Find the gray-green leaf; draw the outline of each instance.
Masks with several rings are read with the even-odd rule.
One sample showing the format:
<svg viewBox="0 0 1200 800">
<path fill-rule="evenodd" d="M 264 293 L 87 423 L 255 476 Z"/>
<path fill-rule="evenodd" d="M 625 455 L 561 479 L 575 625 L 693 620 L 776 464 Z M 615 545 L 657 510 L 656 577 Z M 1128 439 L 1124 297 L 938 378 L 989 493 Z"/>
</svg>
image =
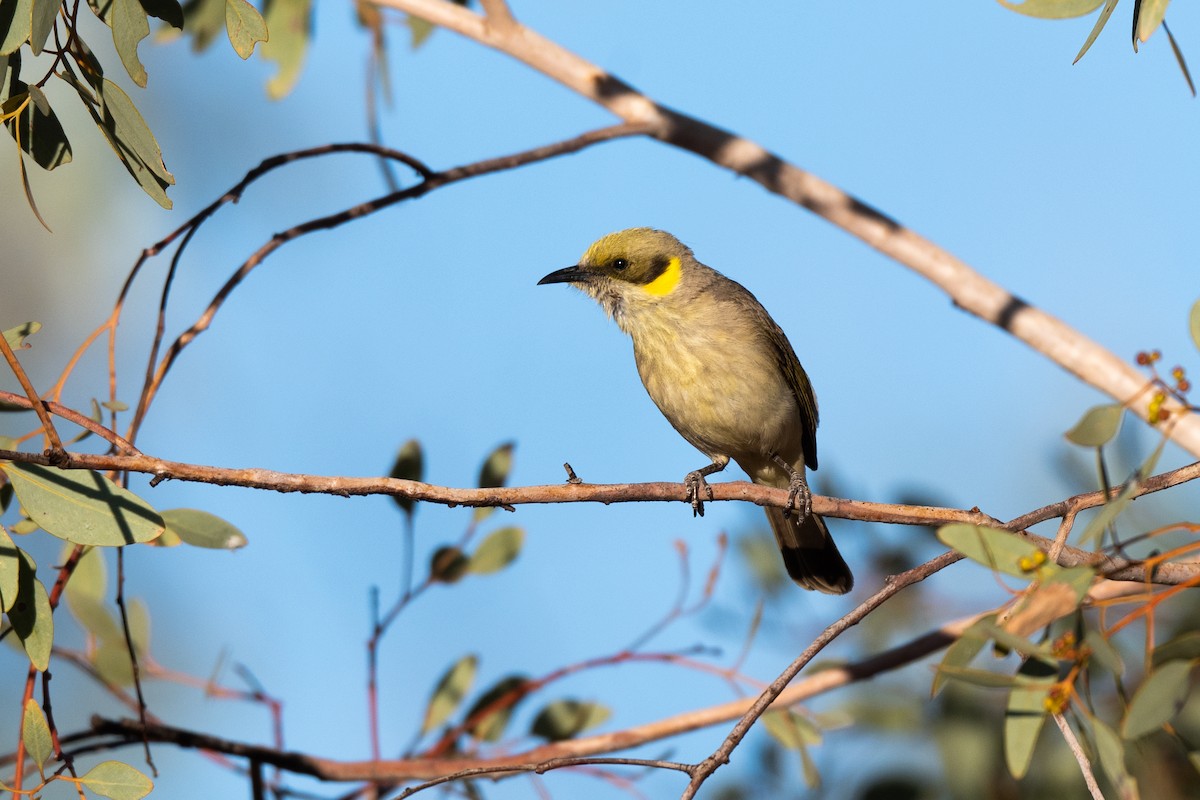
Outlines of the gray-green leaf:
<svg viewBox="0 0 1200 800">
<path fill-rule="evenodd" d="M 445 672 L 436 686 L 427 706 L 421 729 L 422 735 L 442 725 L 461 703 L 473 684 L 478 664 L 478 658 L 474 655 L 468 655 L 460 659 Z"/>
<path fill-rule="evenodd" d="M 470 558 L 469 571 L 476 574 L 490 574 L 501 570 L 517 558 L 524 542 L 524 530 L 519 527 L 505 527 L 492 532 L 480 545 Z"/>
<path fill-rule="evenodd" d="M 1119 404 L 1107 404 L 1093 407 L 1087 411 L 1075 426 L 1065 434 L 1066 438 L 1074 444 L 1087 447 L 1098 447 L 1111 441 L 1118 432 L 1125 408 Z"/>
<path fill-rule="evenodd" d="M 22 724 L 22 740 L 28 754 L 38 769 L 39 773 L 44 773 L 44 766 L 54 753 L 53 744 L 50 730 L 42 710 L 36 701 L 31 698 L 26 701 L 24 708 Z"/>
<path fill-rule="evenodd" d="M 227 34 L 235 51 L 244 60 L 252 54 L 256 43 L 268 41 L 268 29 L 261 15 L 247 0 L 227 0 L 225 13 Z"/>
<path fill-rule="evenodd" d="M 105 761 L 90 770 L 80 778 L 81 783 L 96 794 L 115 800 L 139 800 L 149 794 L 153 787 L 153 782 L 138 770 L 127 764 L 115 761 Z"/>
<path fill-rule="evenodd" d="M 52 611 L 44 585 L 36 577 L 36 564 L 28 554 L 18 549 L 20 560 L 16 601 L 7 613 L 14 632 L 20 641 L 34 667 L 42 672 L 48 668 L 54 633 Z"/>
<path fill-rule="evenodd" d="M 168 530 L 179 536 L 182 541 L 193 546 L 211 549 L 235 550 L 245 546 L 248 540 L 238 528 L 217 516 L 203 510 L 182 508 L 163 511 L 161 515 Z"/>
<path fill-rule="evenodd" d="M 1182 706 L 1188 694 L 1192 661 L 1172 660 L 1164 663 L 1149 675 L 1135 693 L 1127 711 L 1122 728 L 1123 738 L 1130 740 L 1138 738 L 1157 729 L 1174 717 Z"/>
<path fill-rule="evenodd" d="M 531 734 L 552 741 L 559 741 L 572 738 L 587 730 L 599 726 L 611 717 L 611 710 L 602 704 L 571 699 L 562 699 L 550 703 L 539 712 L 531 726 Z"/>
<path fill-rule="evenodd" d="M 271 38 L 259 49 L 261 57 L 278 64 L 278 72 L 267 83 L 268 96 L 272 99 L 280 99 L 291 91 L 299 77 L 310 42 L 312 31 L 312 0 L 266 0 L 264 17 Z"/>
<path fill-rule="evenodd" d="M 160 535 L 165 527 L 161 516 L 140 498 L 96 472 L 88 470 L 62 470 L 29 463 L 7 462 L 0 465 L 11 481 L 22 506 L 31 519 L 48 532 L 70 542 L 86 545 L 117 546 L 150 541 Z"/>
</svg>

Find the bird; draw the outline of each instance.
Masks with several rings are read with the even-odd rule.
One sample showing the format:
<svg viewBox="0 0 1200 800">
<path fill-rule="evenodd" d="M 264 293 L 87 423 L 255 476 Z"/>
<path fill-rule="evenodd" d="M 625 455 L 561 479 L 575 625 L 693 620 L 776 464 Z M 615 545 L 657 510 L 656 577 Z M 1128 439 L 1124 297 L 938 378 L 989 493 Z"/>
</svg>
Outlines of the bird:
<svg viewBox="0 0 1200 800">
<path fill-rule="evenodd" d="M 651 399 L 680 435 L 712 461 L 684 478 L 694 515 L 703 513 L 704 496 L 713 497 L 705 479 L 734 461 L 757 484 L 789 489 L 787 508 L 767 507 L 766 512 L 788 574 L 802 588 L 841 595 L 853 588 L 853 576 L 822 519 L 812 511 L 805 470 L 817 468 L 818 407 L 813 387 L 785 333 L 748 289 L 696 259 L 692 250 L 669 232 L 641 226 L 611 233 L 594 242 L 576 264 L 541 277 L 537 285 L 567 283 L 590 295 L 632 340 L 637 371 Z"/>
</svg>

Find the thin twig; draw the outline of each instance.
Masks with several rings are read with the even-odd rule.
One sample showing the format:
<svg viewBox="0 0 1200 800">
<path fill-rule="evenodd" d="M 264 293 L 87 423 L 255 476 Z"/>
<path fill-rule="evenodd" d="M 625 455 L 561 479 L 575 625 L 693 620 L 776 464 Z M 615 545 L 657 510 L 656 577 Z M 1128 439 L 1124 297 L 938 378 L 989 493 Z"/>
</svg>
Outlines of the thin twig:
<svg viewBox="0 0 1200 800">
<path fill-rule="evenodd" d="M 49 443 L 51 451 L 56 453 L 64 450 L 63 445 L 44 402 L 38 394 L 29 378 L 16 356 L 6 337 L 0 334 L 0 350 L 26 395 L 30 406 L 37 414 Z"/>
<path fill-rule="evenodd" d="M 1053 714 L 1053 718 L 1078 764 L 1090 794 L 1093 800 L 1105 800 L 1097 782 L 1089 760 L 1068 722 L 1062 714 Z"/>
</svg>

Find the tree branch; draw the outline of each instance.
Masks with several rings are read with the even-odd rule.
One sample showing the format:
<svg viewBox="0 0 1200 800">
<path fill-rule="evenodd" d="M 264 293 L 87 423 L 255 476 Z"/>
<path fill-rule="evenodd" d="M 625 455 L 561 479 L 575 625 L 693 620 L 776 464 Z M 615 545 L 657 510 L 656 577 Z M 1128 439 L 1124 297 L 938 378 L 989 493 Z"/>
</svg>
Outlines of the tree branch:
<svg viewBox="0 0 1200 800">
<path fill-rule="evenodd" d="M 971 268 L 967 263 L 852 195 L 790 163 L 752 141 L 661 105 L 606 71 L 521 24 L 490 25 L 486 18 L 448 0 L 369 0 L 378 6 L 396 9 L 424 19 L 513 57 L 629 122 L 648 125 L 659 140 L 694 153 L 737 174 L 747 176 L 769 190 L 809 210 L 921 275 L 944 291 L 957 306 L 1010 333 L 1075 376 L 1119 401 L 1148 422 L 1148 402 L 1136 402 L 1146 394 L 1149 383 L 1132 365 L 1057 318 L 1033 306 Z M 1170 432 L 1171 438 L 1195 456 L 1200 457 L 1200 419 L 1170 397 L 1164 405 L 1177 425 Z"/>
</svg>

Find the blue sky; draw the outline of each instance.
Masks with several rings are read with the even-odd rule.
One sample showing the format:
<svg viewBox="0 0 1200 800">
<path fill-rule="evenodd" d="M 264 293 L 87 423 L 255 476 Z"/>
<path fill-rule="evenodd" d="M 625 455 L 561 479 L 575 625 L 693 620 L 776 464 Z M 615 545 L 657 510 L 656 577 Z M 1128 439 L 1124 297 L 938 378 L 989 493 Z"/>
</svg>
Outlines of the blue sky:
<svg viewBox="0 0 1200 800">
<path fill-rule="evenodd" d="M 545 273 L 572 263 L 598 235 L 637 224 L 665 228 L 691 245 L 699 258 L 750 287 L 788 333 L 815 386 L 822 409 L 816 490 L 886 502 L 912 490 L 1006 518 L 1086 488 L 1060 435 L 1100 396 L 1013 339 L 956 309 L 939 290 L 824 222 L 695 157 L 649 141 L 619 141 L 553 161 L 443 189 L 421 200 L 286 246 L 246 281 L 168 378 L 138 445 L 170 460 L 326 474 L 383 475 L 400 443 L 414 435 L 424 443 L 430 482 L 471 486 L 483 457 L 500 442 L 516 441 L 514 485 L 560 482 L 564 460 L 590 482 L 676 480 L 705 461 L 663 421 L 637 380 L 627 339 L 579 292 L 534 284 Z M 1125 356 L 1157 346 L 1170 364 L 1195 365 L 1185 315 L 1197 296 L 1197 110 L 1160 32 L 1134 56 L 1125 2 L 1083 61 L 1070 65 L 1093 20 L 1042 22 L 992 4 L 760 4 L 733 14 L 726 3 L 515 3 L 518 18 L 666 104 L 749 137 L 889 213 L 1007 287 Z M 280 104 L 264 100 L 269 64 L 240 62 L 224 42 L 195 57 L 181 43 L 141 46 L 151 84 L 135 96 L 177 178 L 171 213 L 142 196 L 80 113 L 65 113 L 77 163 L 33 182 L 54 235 L 44 233 L 15 196 L 0 212 L 14 289 L 0 296 L 4 328 L 33 317 L 46 325 L 22 360 L 45 386 L 76 342 L 104 316 L 136 254 L 218 195 L 264 157 L 290 149 L 365 138 L 362 87 L 367 40 L 343 3 L 318 8 L 316 45 L 297 90 Z M 150 603 L 159 662 L 204 676 L 224 652 L 286 701 L 287 746 L 333 757 L 366 757 L 364 670 L 370 586 L 391 597 L 399 581 L 400 519 L 391 500 L 291 496 L 172 483 L 149 489 L 139 478 L 133 487 L 157 507 L 203 507 L 241 526 L 251 545 L 237 554 L 142 548 L 129 553 L 129 591 Z M 697 575 L 712 561 L 717 533 L 762 526 L 757 509 L 715 504 L 701 521 L 678 505 L 567 505 L 498 513 L 483 526 L 524 525 L 527 550 L 509 571 L 433 592 L 400 621 L 382 651 L 385 751 L 406 746 L 434 680 L 453 659 L 480 652 L 480 684 L 620 650 L 670 607 L 679 583 L 675 539 L 687 540 Z M 607 114 L 514 62 L 441 30 L 415 55 L 393 29 L 394 106 L 382 122 L 385 142 L 440 168 L 529 148 L 611 123 Z M 274 231 L 384 192 L 374 164 L 346 155 L 293 168 L 257 185 L 200 232 L 173 291 L 170 325 L 189 323 L 229 272 Z M 848 600 L 795 592 L 776 605 L 746 670 L 768 680 L 819 630 L 876 587 L 864 543 L 908 546 L 927 534 L 898 528 L 874 532 L 833 522 L 861 586 Z M 623 667 L 573 678 L 560 692 L 613 704 L 612 729 L 730 698 L 720 681 L 663 667 Z M 756 598 L 731 567 L 710 612 L 672 628 L 650 647 L 672 650 L 703 643 L 736 653 Z M 153 709 L 167 719 L 235 738 L 265 741 L 269 727 L 262 711 L 205 699 L 177 686 L 152 686 Z M 243 790 L 241 781 L 192 755 L 159 750 L 163 796 L 185 799 Z M 931 582 L 920 618 L 932 624 L 1002 598 L 963 564 Z M 136 295 L 122 330 L 122 399 L 132 402 L 156 297 L 151 280 Z M 469 512 L 423 506 L 416 517 L 419 559 L 467 525 Z M 1194 67 L 1200 64 L 1200 14 L 1178 2 L 1167 18 Z M 104 390 L 99 357 L 70 385 L 67 400 L 81 407 Z M 613 790 L 587 778 L 552 777 L 555 796 L 612 797 Z M 725 735 L 719 727 L 681 739 L 675 757 L 702 759 Z M 1143 520 L 1196 496 L 1186 488 L 1171 501 L 1138 502 Z M 833 767 L 850 738 L 836 735 L 817 755 Z M 29 543 L 43 565 L 54 563 L 57 543 Z M 678 779 L 656 776 L 646 790 L 669 797 Z M 1146 453 L 1153 440 L 1128 424 L 1130 448 Z M 2 652 L 0 671 L 16 675 L 21 659 Z M 529 785 L 516 781 L 497 796 L 528 796 Z M 852 633 L 833 655 L 863 652 Z M 15 163 L 4 159 L 2 180 L 16 187 Z M 86 709 L 117 710 L 87 691 Z M 1167 467 L 1191 460 L 1168 449 Z"/>
</svg>

